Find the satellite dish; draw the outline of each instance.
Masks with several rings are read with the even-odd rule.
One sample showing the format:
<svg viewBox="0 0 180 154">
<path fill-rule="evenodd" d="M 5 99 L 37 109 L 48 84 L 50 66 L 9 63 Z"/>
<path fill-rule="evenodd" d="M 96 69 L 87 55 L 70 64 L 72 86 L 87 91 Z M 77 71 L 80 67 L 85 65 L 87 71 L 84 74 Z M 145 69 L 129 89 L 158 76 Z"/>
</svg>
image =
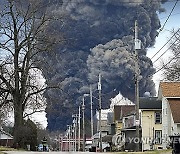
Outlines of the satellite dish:
<svg viewBox="0 0 180 154">
<path fill-rule="evenodd" d="M 146 98 L 150 97 L 150 92 L 145 92 L 144 95 L 144 97 L 148 97 Z"/>
</svg>

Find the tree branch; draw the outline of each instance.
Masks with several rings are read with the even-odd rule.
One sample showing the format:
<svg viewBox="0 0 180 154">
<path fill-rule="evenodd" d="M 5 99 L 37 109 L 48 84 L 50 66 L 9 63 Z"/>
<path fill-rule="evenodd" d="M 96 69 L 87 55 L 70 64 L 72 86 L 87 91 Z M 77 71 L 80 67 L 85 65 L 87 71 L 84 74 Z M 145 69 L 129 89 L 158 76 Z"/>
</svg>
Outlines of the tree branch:
<svg viewBox="0 0 180 154">
<path fill-rule="evenodd" d="M 39 113 L 44 112 L 45 112 L 45 109 L 41 110 L 37 110 L 30 113 L 27 113 L 22 117 L 25 118 L 35 113 L 41 112 Z"/>
</svg>

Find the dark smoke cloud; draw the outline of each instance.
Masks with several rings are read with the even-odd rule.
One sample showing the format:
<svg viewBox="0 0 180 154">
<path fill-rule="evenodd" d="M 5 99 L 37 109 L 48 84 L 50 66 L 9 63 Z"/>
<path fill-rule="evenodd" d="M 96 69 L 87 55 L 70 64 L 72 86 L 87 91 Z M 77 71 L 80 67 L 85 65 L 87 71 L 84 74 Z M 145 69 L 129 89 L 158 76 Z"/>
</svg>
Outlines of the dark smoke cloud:
<svg viewBox="0 0 180 154">
<path fill-rule="evenodd" d="M 92 83 L 95 87 L 97 86 L 98 74 L 101 69 L 103 77 L 103 93 L 107 94 L 103 101 L 104 106 L 107 106 L 109 102 L 108 99 L 114 96 L 112 92 L 115 89 L 133 101 L 134 95 L 134 61 L 132 56 L 133 54 L 134 23 L 137 19 L 139 26 L 139 38 L 142 42 L 144 48 L 139 52 L 141 73 L 142 78 L 140 84 L 140 94 L 142 95 L 145 91 L 149 91 L 153 95 L 155 94 L 153 81 L 148 76 L 153 74 L 154 71 L 151 60 L 146 55 L 146 48 L 154 45 L 157 34 L 157 31 L 160 27 L 160 22 L 157 15 L 157 11 L 161 10 L 160 3 L 159 1 L 144 0 L 68 0 L 62 0 L 60 4 L 52 7 L 54 12 L 58 14 L 64 14 L 66 19 L 61 27 L 57 25 L 52 28 L 59 28 L 64 34 L 68 40 L 64 46 L 57 46 L 56 51 L 56 58 L 51 56 L 46 55 L 46 60 L 49 62 L 53 69 L 49 72 L 44 71 L 44 75 L 47 80 L 47 83 L 56 82 L 60 83 L 62 88 L 61 90 L 57 90 L 47 91 L 46 94 L 48 105 L 52 102 L 57 105 L 47 107 L 48 127 L 51 130 L 62 129 L 66 129 L 66 124 L 71 122 L 71 113 L 76 111 L 81 99 L 82 94 L 88 92 L 89 83 Z"/>
<path fill-rule="evenodd" d="M 92 54 L 88 56 L 87 63 L 90 72 L 89 75 L 89 80 L 92 82 L 96 81 L 97 83 L 97 77 L 99 73 L 101 73 L 104 81 L 102 85 L 106 86 L 111 89 L 117 89 L 117 90 L 122 92 L 123 95 L 132 99 L 133 98 L 129 96 L 134 96 L 134 91 L 129 89 L 133 89 L 134 87 L 135 62 L 135 57 L 133 53 L 133 48 L 132 44 L 133 42 L 133 38 L 131 37 L 123 37 L 122 40 L 118 39 L 119 40 L 115 39 L 103 45 L 101 44 L 98 45 L 91 50 Z M 150 75 L 155 71 L 152 67 L 152 64 L 150 60 L 146 56 L 142 55 L 140 58 L 141 69 L 140 69 L 142 72 L 140 76 L 141 78 L 141 85 L 143 85 L 139 91 L 144 92 L 143 88 L 148 85 L 148 86 L 153 84 L 152 79 L 147 77 Z M 153 96 L 155 93 L 154 89 L 151 86 L 151 88 L 147 89 Z"/>
</svg>

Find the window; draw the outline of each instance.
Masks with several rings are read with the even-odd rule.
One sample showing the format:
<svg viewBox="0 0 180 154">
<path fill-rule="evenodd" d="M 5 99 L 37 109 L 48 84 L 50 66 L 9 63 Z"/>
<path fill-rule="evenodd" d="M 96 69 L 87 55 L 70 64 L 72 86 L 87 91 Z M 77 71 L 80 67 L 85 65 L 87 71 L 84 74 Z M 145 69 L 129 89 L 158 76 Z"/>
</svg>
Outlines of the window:
<svg viewBox="0 0 180 154">
<path fill-rule="evenodd" d="M 162 139 L 161 141 L 162 137 L 162 131 L 160 130 L 155 130 L 155 144 L 161 144 L 162 143 Z"/>
<path fill-rule="evenodd" d="M 161 112 L 155 112 L 155 123 L 157 124 L 161 124 L 162 120 Z"/>
</svg>

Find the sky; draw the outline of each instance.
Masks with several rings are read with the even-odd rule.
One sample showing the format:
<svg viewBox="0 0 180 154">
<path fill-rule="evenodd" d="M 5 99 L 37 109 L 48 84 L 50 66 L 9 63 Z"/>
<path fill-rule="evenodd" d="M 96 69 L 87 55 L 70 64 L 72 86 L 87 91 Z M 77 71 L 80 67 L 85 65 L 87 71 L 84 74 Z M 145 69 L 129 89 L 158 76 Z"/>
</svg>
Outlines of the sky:
<svg viewBox="0 0 180 154">
<path fill-rule="evenodd" d="M 147 53 L 147 57 L 152 58 L 157 51 L 161 49 L 161 48 L 168 40 L 171 36 L 171 32 L 169 32 L 173 29 L 178 30 L 176 29 L 180 27 L 180 21 L 177 19 L 180 19 L 180 1 L 179 1 L 176 6 L 170 17 L 165 25 L 164 29 L 161 31 L 156 39 L 156 42 L 153 48 L 149 48 Z M 160 22 L 161 20 L 161 25 L 163 25 L 167 19 L 167 18 L 171 11 L 175 3 L 175 1 L 173 2 L 169 2 L 162 6 L 166 8 L 166 12 L 159 14 Z M 38 122 L 42 124 L 44 128 L 47 126 L 47 120 L 45 116 L 46 115 L 43 111 L 43 113 L 38 113 L 34 114 L 31 118 L 36 122 Z M 170 55 L 171 55 L 170 52 L 166 52 L 166 54 L 156 62 L 154 63 L 154 67 L 158 69 L 161 68 L 161 61 L 163 60 L 167 61 Z M 157 72 L 153 77 L 153 79 L 156 85 L 156 91 L 158 90 L 159 82 L 163 79 L 162 72 Z M 154 61 L 168 48 L 168 45 L 167 45 L 151 60 Z"/>
<path fill-rule="evenodd" d="M 164 54 L 158 61 L 155 60 L 162 54 L 163 54 L 163 52 L 169 47 L 168 43 L 162 50 L 159 49 L 161 49 L 165 43 L 169 40 L 171 36 L 171 32 L 170 31 L 174 30 L 172 29 L 177 30 L 179 27 L 180 29 L 180 1 L 178 1 L 170 17 L 166 23 L 163 30 L 160 32 L 158 37 L 156 38 L 156 42 L 153 48 L 148 49 L 147 56 L 152 59 L 152 62 L 156 61 L 155 63 L 153 63 L 154 67 L 158 69 L 157 70 L 161 68 L 161 64 L 162 60 L 168 62 L 168 58 L 170 58 L 171 54 L 171 52 L 169 51 Z M 160 22 L 161 20 L 161 25 L 163 26 L 169 15 L 171 11 L 175 4 L 175 1 L 171 2 L 168 2 L 163 5 L 163 6 L 166 10 L 166 12 L 159 14 Z M 157 73 L 153 76 L 153 79 L 156 85 L 156 92 L 157 92 L 159 85 L 159 83 L 162 79 L 163 81 L 162 71 L 161 71 Z M 156 54 L 157 51 L 161 50 L 160 51 L 153 59 L 152 57 Z"/>
<path fill-rule="evenodd" d="M 30 116 L 26 117 L 26 119 L 30 118 L 32 120 L 36 123 L 41 124 L 42 128 L 46 128 L 47 126 L 47 122 L 46 113 L 44 112 L 37 112 L 32 115 L 28 115 Z M 45 85 L 44 84 L 45 80 L 41 74 L 39 73 L 37 77 L 38 79 L 39 86 Z M 14 117 L 12 113 L 11 113 L 8 115 L 10 124 L 13 124 L 14 122 Z M 43 106 L 45 107 L 40 109 L 41 110 L 45 110 L 46 106 Z M 26 111 L 26 113 L 31 113 L 31 111 Z"/>
</svg>

